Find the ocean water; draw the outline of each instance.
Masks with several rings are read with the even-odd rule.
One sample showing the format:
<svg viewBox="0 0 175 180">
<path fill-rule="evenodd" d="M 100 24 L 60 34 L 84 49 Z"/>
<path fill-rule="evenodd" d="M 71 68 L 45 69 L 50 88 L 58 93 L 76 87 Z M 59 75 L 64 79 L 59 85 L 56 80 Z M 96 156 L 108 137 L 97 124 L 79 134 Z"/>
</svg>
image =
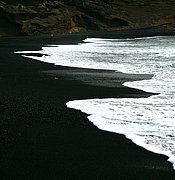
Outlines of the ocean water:
<svg viewBox="0 0 175 180">
<path fill-rule="evenodd" d="M 145 148 L 150 151 L 168 156 L 175 170 L 175 37 L 171 36 L 165 37 L 158 36 L 156 37 L 150 37 L 127 39 L 105 39 L 91 38 L 85 39 L 83 43 L 72 45 L 51 45 L 43 47 L 41 51 L 31 51 L 15 52 L 21 54 L 25 54 L 23 56 L 41 61 L 67 66 L 86 68 L 101 69 L 114 70 L 132 74 L 149 74 L 153 75 L 152 79 L 132 82 L 125 82 L 124 86 L 140 89 L 149 92 L 157 93 L 159 94 L 146 98 L 116 98 L 77 100 L 68 102 L 66 107 L 77 109 L 88 114 L 88 119 L 96 126 L 100 129 L 112 132 L 123 134 L 130 139 L 136 144 Z M 32 56 L 28 56 L 27 53 L 40 53 L 44 55 L 42 57 Z"/>
</svg>

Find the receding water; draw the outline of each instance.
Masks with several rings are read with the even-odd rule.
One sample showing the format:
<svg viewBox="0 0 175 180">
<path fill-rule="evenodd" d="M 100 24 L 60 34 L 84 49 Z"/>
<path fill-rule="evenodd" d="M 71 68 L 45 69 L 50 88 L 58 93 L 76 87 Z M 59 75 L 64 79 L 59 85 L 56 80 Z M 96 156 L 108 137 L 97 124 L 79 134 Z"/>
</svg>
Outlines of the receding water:
<svg viewBox="0 0 175 180">
<path fill-rule="evenodd" d="M 56 45 L 43 47 L 41 51 L 37 51 L 15 52 L 18 53 L 37 53 L 46 54 L 50 55 L 41 57 L 24 55 L 26 57 L 42 61 L 66 66 L 88 68 L 114 70 L 132 74 L 153 74 L 153 79 L 130 82 L 123 83 L 126 86 L 143 90 L 147 92 L 159 93 L 159 95 L 155 95 L 147 98 L 118 98 L 79 100 L 67 102 L 68 107 L 80 110 L 88 114 L 88 119 L 96 125 L 100 129 L 123 134 L 137 144 L 151 151 L 162 154 L 167 155 L 175 168 L 175 37 L 171 36 L 167 37 L 159 37 L 151 37 L 128 39 L 105 39 L 89 38 L 84 40 L 84 42 L 76 45 Z"/>
</svg>

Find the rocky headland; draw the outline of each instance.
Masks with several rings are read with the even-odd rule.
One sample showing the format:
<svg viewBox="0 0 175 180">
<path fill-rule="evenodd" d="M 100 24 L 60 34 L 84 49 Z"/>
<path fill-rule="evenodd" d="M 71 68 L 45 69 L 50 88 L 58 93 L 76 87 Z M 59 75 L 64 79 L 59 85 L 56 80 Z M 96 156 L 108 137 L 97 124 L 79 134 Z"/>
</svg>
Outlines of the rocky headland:
<svg viewBox="0 0 175 180">
<path fill-rule="evenodd" d="M 29 0 L 4 0 L 0 2 L 0 36 L 19 35 L 54 35 L 61 34 L 78 32 L 101 31 L 109 31 L 121 29 L 148 28 L 153 26 L 157 28 L 171 29 L 175 30 L 175 1 L 173 0 L 126 0 L 56 0 Z"/>
</svg>

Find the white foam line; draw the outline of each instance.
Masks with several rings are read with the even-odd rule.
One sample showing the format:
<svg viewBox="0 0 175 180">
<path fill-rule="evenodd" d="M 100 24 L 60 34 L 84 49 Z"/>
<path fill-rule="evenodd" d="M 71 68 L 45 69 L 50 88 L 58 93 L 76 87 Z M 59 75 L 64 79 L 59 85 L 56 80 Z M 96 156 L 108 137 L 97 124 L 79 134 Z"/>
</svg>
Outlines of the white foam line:
<svg viewBox="0 0 175 180">
<path fill-rule="evenodd" d="M 141 147 L 142 147 L 147 150 L 154 153 L 163 155 L 168 157 L 168 161 L 173 164 L 173 168 L 175 171 L 175 156 L 172 155 L 171 152 L 167 151 L 163 151 L 158 148 L 152 146 L 148 144 L 144 143 L 144 138 L 141 138 L 140 136 L 128 133 L 118 132 L 117 133 L 123 135 L 128 139 L 130 140 L 135 144 Z M 115 133 L 117 132 L 114 130 L 108 129 L 108 127 L 100 120 L 104 118 L 98 114 L 94 113 L 95 114 L 90 113 L 91 111 L 91 110 L 79 108 L 77 108 L 77 102 L 83 101 L 81 100 L 73 100 L 75 101 L 70 101 L 66 103 L 66 106 L 69 108 L 75 109 L 87 114 L 88 115 L 87 117 L 89 120 L 91 122 L 101 130 L 102 130 Z M 93 100 L 97 100 L 99 99 L 95 99 Z M 100 123 L 101 122 L 103 123 Z"/>
<path fill-rule="evenodd" d="M 171 46 L 160 46 L 159 48 L 159 43 L 163 42 L 164 43 L 168 42 L 172 39 L 162 39 L 161 40 L 162 36 L 156 36 L 152 37 L 131 38 L 123 39 L 112 39 L 92 38 L 88 38 L 82 41 L 86 43 L 80 43 L 77 45 L 49 45 L 44 47 L 39 51 L 19 51 L 14 53 L 19 54 L 24 54 L 21 56 L 45 62 L 50 63 L 56 64 L 61 66 L 78 67 L 82 68 L 101 69 L 113 70 L 118 71 L 125 73 L 137 74 L 142 73 L 149 74 L 154 74 L 154 72 L 150 71 L 153 67 L 153 71 L 157 72 L 160 68 L 165 68 L 170 61 L 165 61 L 163 64 L 157 57 L 156 66 L 158 67 L 154 67 L 154 61 L 147 65 L 151 65 L 144 68 L 146 69 L 139 68 L 142 63 L 146 61 L 157 56 L 161 59 L 162 58 L 173 58 L 175 57 L 173 44 L 171 42 Z M 151 146 L 145 142 L 152 139 L 145 139 L 140 136 L 145 135 L 146 131 L 139 136 L 138 131 L 132 134 L 125 131 L 121 125 L 119 127 L 116 131 L 115 126 L 113 129 L 105 123 L 104 119 L 108 119 L 102 116 L 100 112 L 103 107 L 102 107 L 97 114 L 98 109 L 93 108 L 86 106 L 79 106 L 78 102 L 82 102 L 84 100 L 79 100 L 77 101 L 70 101 L 65 105 L 69 108 L 80 110 L 88 115 L 88 119 L 95 125 L 100 129 L 125 135 L 129 139 L 139 146 L 143 147 L 149 151 L 167 156 L 169 162 L 173 163 L 173 167 L 175 170 L 175 156 L 171 152 L 172 149 L 168 150 L 167 151 L 165 147 L 162 151 L 161 149 L 163 146 L 159 148 Z M 155 79 L 143 80 L 139 81 L 139 83 L 137 86 L 137 81 L 130 82 L 126 82 L 123 84 L 124 86 L 138 89 L 142 90 L 146 92 L 156 93 L 157 88 L 158 87 L 154 86 L 157 81 L 161 87 L 158 92 L 162 96 L 157 98 L 162 98 L 164 93 L 169 93 L 171 96 L 174 91 L 168 86 L 162 88 L 162 83 L 159 78 L 157 80 L 155 76 Z M 91 56 L 85 56 L 85 60 L 79 56 L 83 53 L 104 53 L 105 50 L 107 54 L 114 53 L 118 54 L 120 60 L 120 55 L 127 57 L 128 53 L 132 58 L 126 69 L 125 64 L 126 63 L 125 58 L 121 59 L 123 64 L 118 63 L 116 68 L 115 65 L 116 62 L 111 60 L 109 55 L 108 57 L 111 64 L 104 64 L 107 62 L 105 60 L 106 56 L 104 56 L 104 63 L 98 62 L 93 63 L 93 58 L 99 58 L 93 55 Z M 149 47 L 150 43 L 146 42 L 143 47 L 144 40 L 143 42 L 142 40 L 150 39 L 158 39 L 157 44 L 153 43 L 154 40 L 150 40 L 152 48 Z M 32 56 L 28 56 L 29 53 L 37 54 L 39 53 L 44 55 L 42 57 Z M 133 61 L 134 57 L 133 55 L 134 53 L 138 54 L 137 58 L 138 62 Z M 172 72 L 167 76 L 173 79 L 174 75 Z M 135 68 L 129 65 L 134 62 Z M 172 102 L 170 109 L 172 108 L 171 112 L 173 112 Z M 171 79 L 168 83 L 172 86 Z M 144 54 L 144 56 L 140 58 L 140 54 Z M 112 118 L 112 116 L 107 112 L 108 116 Z M 131 122 L 129 129 L 133 127 Z M 174 118 L 167 122 L 171 123 Z M 167 113 L 169 106 L 165 109 Z M 118 107 L 123 108 L 122 106 L 120 107 L 120 101 Z M 109 47 L 114 49 L 110 50 L 109 51 Z M 145 61 L 140 62 L 143 58 Z M 166 79 L 163 75 L 161 78 Z M 114 47 L 110 45 L 114 43 Z M 151 88 L 148 88 L 150 84 L 151 84 Z M 172 129 L 171 133 L 175 131 Z M 117 115 L 121 118 L 120 114 Z M 170 36 L 165 38 L 171 38 Z M 136 45 L 136 49 L 132 49 L 135 47 Z M 51 46 L 54 49 L 50 49 Z M 46 54 L 51 56 L 45 56 Z M 130 108 L 130 104 L 129 106 L 126 108 Z M 163 124 L 167 121 L 163 121 Z M 173 96 L 167 97 L 172 98 Z M 174 126 L 169 125 L 173 128 Z M 59 59 L 57 58 L 59 54 Z M 140 69 L 144 71 L 141 72 Z M 167 99 L 166 102 L 169 103 Z M 157 141 L 155 136 L 155 141 Z M 155 102 L 154 100 L 153 107 Z M 141 41 L 141 45 L 139 44 Z M 60 47 L 57 49 L 55 48 Z"/>
</svg>

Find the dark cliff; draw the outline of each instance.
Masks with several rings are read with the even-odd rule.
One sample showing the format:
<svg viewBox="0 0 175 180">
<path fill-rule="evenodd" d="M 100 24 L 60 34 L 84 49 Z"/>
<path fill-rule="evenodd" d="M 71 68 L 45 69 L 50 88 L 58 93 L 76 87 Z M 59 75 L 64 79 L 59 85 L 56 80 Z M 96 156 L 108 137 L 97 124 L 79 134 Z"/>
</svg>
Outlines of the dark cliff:
<svg viewBox="0 0 175 180">
<path fill-rule="evenodd" d="M 175 29 L 175 1 L 173 0 L 126 0 L 58 0 L 52 1 L 54 0 L 8 0 L 0 1 L 0 36 L 13 35 L 38 35 L 68 33 L 76 32 L 99 31 L 108 31 L 121 29 L 140 28 L 155 26 L 158 28 Z"/>
</svg>

